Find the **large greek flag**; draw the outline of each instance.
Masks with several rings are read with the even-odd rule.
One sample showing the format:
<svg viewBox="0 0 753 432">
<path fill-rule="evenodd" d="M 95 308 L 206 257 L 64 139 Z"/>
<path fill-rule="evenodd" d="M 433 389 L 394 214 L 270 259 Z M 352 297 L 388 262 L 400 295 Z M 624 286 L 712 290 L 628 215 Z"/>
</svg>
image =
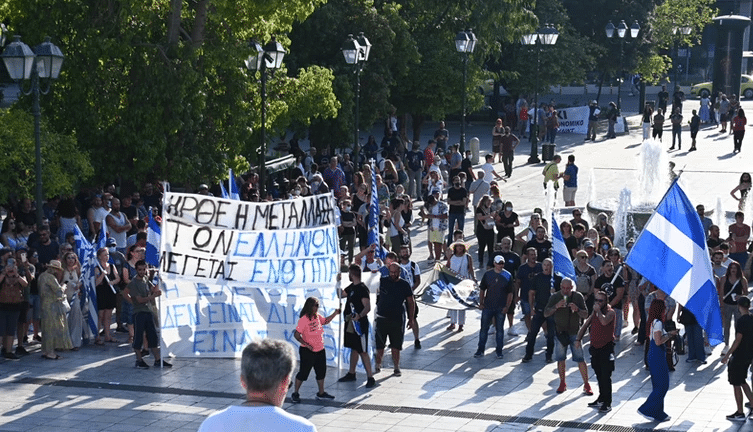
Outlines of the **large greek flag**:
<svg viewBox="0 0 753 432">
<path fill-rule="evenodd" d="M 570 255 L 559 228 L 554 212 L 552 212 L 551 227 L 552 225 L 552 251 L 553 269 L 555 273 L 563 277 L 567 277 L 573 280 L 576 278 L 573 262 L 570 258 Z"/>
<path fill-rule="evenodd" d="M 706 244 L 703 226 L 696 211 L 676 180 L 653 213 L 626 259 L 628 265 L 693 313 L 702 327 L 706 330 L 711 345 L 717 345 L 723 341 L 723 332 L 719 301 Z"/>
<path fill-rule="evenodd" d="M 145 259 L 146 263 L 152 266 L 158 267 L 160 258 L 160 250 L 161 228 L 155 219 L 156 215 L 153 214 L 151 208 L 148 219 L 147 244 L 145 249 Z"/>
<path fill-rule="evenodd" d="M 94 270 L 97 264 L 97 252 L 100 248 L 105 247 L 106 241 L 106 228 L 104 222 L 94 243 L 90 243 L 76 224 L 74 234 L 76 245 L 76 254 L 78 255 L 81 266 L 83 284 L 84 288 L 81 300 L 84 307 L 84 317 L 92 335 L 96 336 L 98 334 L 97 327 L 98 315 L 95 276 Z"/>
</svg>

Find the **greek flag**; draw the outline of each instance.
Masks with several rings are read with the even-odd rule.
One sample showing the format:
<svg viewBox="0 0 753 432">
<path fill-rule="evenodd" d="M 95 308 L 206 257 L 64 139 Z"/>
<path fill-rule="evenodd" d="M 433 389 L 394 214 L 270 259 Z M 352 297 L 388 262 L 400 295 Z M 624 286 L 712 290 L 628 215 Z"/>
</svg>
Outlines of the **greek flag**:
<svg viewBox="0 0 753 432">
<path fill-rule="evenodd" d="M 229 168 L 229 198 L 235 200 L 240 200 L 240 195 L 234 174 L 233 170 Z"/>
<path fill-rule="evenodd" d="M 102 230 L 99 235 L 99 240 L 96 245 L 89 242 L 76 224 L 74 231 L 74 236 L 76 244 L 76 254 L 78 255 L 82 272 L 81 276 L 84 289 L 81 298 L 85 320 L 88 325 L 92 335 L 98 335 L 97 323 L 98 317 L 95 276 L 94 270 L 97 264 L 96 253 L 100 246 L 104 248 L 106 236 L 104 233 L 104 224 L 102 224 Z"/>
<path fill-rule="evenodd" d="M 223 183 L 224 182 L 220 182 L 219 187 L 220 185 L 222 199 L 223 198 L 226 199 L 230 199 L 230 196 L 227 191 Z"/>
<path fill-rule="evenodd" d="M 379 228 L 379 219 L 380 211 L 377 186 L 376 185 L 376 174 L 374 165 L 372 161 L 371 168 L 372 175 L 371 186 L 371 196 L 372 194 L 371 202 L 369 206 L 368 225 L 368 233 L 367 242 L 369 245 L 373 244 L 377 245 L 375 256 L 384 259 L 385 253 L 382 247 L 380 247 Z"/>
<path fill-rule="evenodd" d="M 554 212 L 552 212 L 551 227 L 552 225 L 552 258 L 554 266 L 553 269 L 555 273 L 563 277 L 567 277 L 574 280 L 576 276 L 572 260 L 570 259 L 570 255 L 561 233 L 557 222 L 555 218 Z"/>
<path fill-rule="evenodd" d="M 702 327 L 706 330 L 711 345 L 717 345 L 723 341 L 723 331 L 719 301 L 705 239 L 704 231 L 700 218 L 679 184 L 675 180 L 653 213 L 626 259 L 626 264 L 645 277 L 656 286 L 693 313 Z"/>
<path fill-rule="evenodd" d="M 147 236 L 147 241 L 145 255 L 145 259 L 146 263 L 157 268 L 159 265 L 160 246 L 161 228 L 155 219 L 155 215 L 150 211 L 149 216 Z"/>
</svg>

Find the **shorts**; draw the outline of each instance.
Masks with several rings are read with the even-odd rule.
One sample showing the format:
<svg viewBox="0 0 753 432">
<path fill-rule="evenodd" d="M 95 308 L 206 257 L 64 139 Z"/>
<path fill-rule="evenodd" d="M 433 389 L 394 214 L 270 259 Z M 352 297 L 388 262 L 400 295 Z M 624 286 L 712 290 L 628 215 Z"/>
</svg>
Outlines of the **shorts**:
<svg viewBox="0 0 753 432">
<path fill-rule="evenodd" d="M 0 311 L 0 336 L 11 336 L 15 337 L 17 328 L 19 311 L 18 310 L 10 311 Z"/>
<path fill-rule="evenodd" d="M 493 141 L 492 148 L 492 152 L 495 153 L 500 153 L 500 144 L 502 143 L 494 142 Z"/>
<path fill-rule="evenodd" d="M 564 186 L 563 193 L 563 197 L 566 202 L 574 201 L 575 196 L 577 189 L 577 187 L 572 187 Z"/>
<path fill-rule="evenodd" d="M 122 324 L 130 325 L 134 325 L 133 312 L 133 305 L 129 302 L 124 299 L 121 303 L 121 313 Z"/>
<path fill-rule="evenodd" d="M 41 321 L 41 300 L 39 295 L 31 294 L 29 298 L 29 306 L 32 313 L 32 320 L 37 321 Z"/>
<path fill-rule="evenodd" d="M 445 239 L 445 236 L 443 231 L 439 230 L 429 230 L 429 236 L 428 234 L 429 242 L 432 243 L 444 243 Z"/>
<path fill-rule="evenodd" d="M 298 374 L 296 375 L 296 379 L 302 381 L 306 381 L 312 368 L 314 368 L 316 380 L 321 380 L 325 379 L 327 367 L 326 366 L 326 351 L 324 350 L 314 352 L 307 348 L 303 347 L 299 347 L 300 363 L 300 368 Z"/>
<path fill-rule="evenodd" d="M 346 328 L 344 336 L 344 347 L 348 348 L 360 354 L 361 353 L 368 352 L 369 328 L 369 325 L 363 326 L 362 324 L 361 328 L 363 334 L 360 336 L 353 332 L 348 332 Z"/>
<path fill-rule="evenodd" d="M 530 305 L 528 301 L 524 301 L 521 297 L 520 303 L 522 312 L 524 316 L 526 316 L 530 315 L 531 311 L 531 309 Z"/>
<path fill-rule="evenodd" d="M 148 344 L 148 348 L 157 348 L 159 345 L 158 337 L 154 323 L 153 314 L 150 312 L 139 312 L 133 315 L 134 325 L 134 334 L 139 336 L 135 337 L 132 346 L 135 350 L 141 350 L 143 346 L 143 337 L 140 336 L 146 331 L 146 335 Z"/>
<path fill-rule="evenodd" d="M 569 335 L 570 344 L 569 345 L 571 350 L 572 356 L 572 360 L 577 363 L 584 362 L 584 356 L 582 348 L 582 344 L 578 347 L 575 346 L 577 335 Z M 564 347 L 557 337 L 555 337 L 554 356 L 554 361 L 566 361 L 567 347 Z"/>
<path fill-rule="evenodd" d="M 390 342 L 389 348 L 394 349 L 401 350 L 404 337 L 404 323 L 403 319 L 397 319 L 377 318 L 375 325 L 375 343 L 378 350 L 385 349 L 388 337 Z"/>
<path fill-rule="evenodd" d="M 741 358 L 733 356 L 730 360 L 728 364 L 728 380 L 731 385 L 735 386 L 739 386 L 745 384 L 747 379 L 748 369 L 751 363 L 751 358 Z"/>
<path fill-rule="evenodd" d="M 28 317 L 28 313 L 30 310 L 30 306 L 29 302 L 25 301 L 24 300 L 21 304 L 20 309 L 18 320 L 17 319 L 18 324 L 25 324 L 29 321 Z"/>
</svg>

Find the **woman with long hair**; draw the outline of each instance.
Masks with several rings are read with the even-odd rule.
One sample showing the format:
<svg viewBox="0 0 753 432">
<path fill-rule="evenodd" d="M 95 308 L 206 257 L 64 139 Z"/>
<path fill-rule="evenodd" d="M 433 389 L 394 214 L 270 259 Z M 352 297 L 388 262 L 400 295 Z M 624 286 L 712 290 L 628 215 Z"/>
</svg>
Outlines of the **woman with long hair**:
<svg viewBox="0 0 753 432">
<path fill-rule="evenodd" d="M 71 340 L 74 350 L 78 350 L 81 346 L 83 341 L 83 329 L 84 323 L 82 305 L 82 293 L 83 281 L 81 278 L 81 268 L 78 257 L 74 252 L 70 251 L 63 254 L 63 281 L 65 285 L 65 294 L 70 307 L 67 321 Z"/>
<path fill-rule="evenodd" d="M 396 184 L 398 183 L 398 174 L 393 161 L 387 158 L 384 162 L 384 169 L 382 173 L 382 179 L 384 183 L 388 186 L 390 193 L 394 192 Z"/>
<path fill-rule="evenodd" d="M 112 319 L 112 312 L 116 305 L 116 292 L 115 287 L 121 280 L 116 267 L 108 262 L 109 258 L 109 252 L 107 248 L 102 248 L 97 251 L 97 266 L 95 269 L 95 277 L 99 325 L 95 344 L 102 345 L 106 342 L 118 342 L 110 335 L 110 330 Z M 99 334 L 104 331 L 104 342 Z"/>
<path fill-rule="evenodd" d="M 481 199 L 475 210 L 476 224 L 476 234 L 478 242 L 478 250 L 479 268 L 483 270 L 485 268 L 484 253 L 486 250 L 489 258 L 487 262 L 491 263 L 493 259 L 494 251 L 495 231 L 494 233 L 495 223 L 495 217 L 491 211 L 491 200 L 488 195 L 484 195 Z"/>
<path fill-rule="evenodd" d="M 647 337 L 651 338 L 648 356 L 648 366 L 651 374 L 652 390 L 646 401 L 638 410 L 640 414 L 654 421 L 661 422 L 669 420 L 670 416 L 664 412 L 664 399 L 669 387 L 669 367 L 667 363 L 664 344 L 677 335 L 677 329 L 666 333 L 664 326 L 665 305 L 663 300 L 655 299 L 650 305 L 648 316 Z"/>
<path fill-rule="evenodd" d="M 738 209 L 742 211 L 744 207 L 747 195 L 753 185 L 750 173 L 745 172 L 740 175 L 739 184 L 729 193 L 733 198 L 739 202 Z M 739 199 L 735 194 L 738 190 L 740 193 Z"/>
<path fill-rule="evenodd" d="M 2 243 L 2 246 L 15 250 L 17 245 L 19 245 L 21 241 L 17 234 L 17 222 L 13 217 L 9 216 L 4 219 L 2 226 L 2 230 L 0 233 L 0 243 Z"/>
<path fill-rule="evenodd" d="M 725 355 L 728 350 L 731 331 L 731 324 L 733 317 L 737 326 L 737 320 L 741 317 L 737 305 L 737 299 L 742 296 L 747 296 L 748 292 L 748 282 L 744 275 L 740 264 L 736 261 L 732 261 L 728 266 L 725 275 L 719 280 L 717 290 L 719 294 L 719 299 L 722 309 L 724 336 L 725 345 L 721 355 Z"/>
<path fill-rule="evenodd" d="M 326 374 L 326 356 L 323 337 L 324 331 L 323 326 L 329 323 L 340 313 L 339 309 L 334 310 L 332 314 L 326 318 L 318 313 L 320 305 L 319 300 L 314 297 L 308 297 L 301 310 L 296 328 L 294 332 L 294 338 L 299 342 L 300 368 L 296 378 L 294 391 L 291 398 L 293 402 L 300 403 L 299 391 L 302 384 L 308 377 L 312 368 L 314 369 L 319 392 L 318 391 L 316 398 L 322 400 L 335 398 L 324 391 L 324 381 Z"/>
<path fill-rule="evenodd" d="M 609 250 L 613 248 L 612 241 L 607 237 L 600 237 L 598 244 L 597 250 L 596 252 L 602 256 L 606 261 L 608 258 L 608 254 Z"/>
</svg>

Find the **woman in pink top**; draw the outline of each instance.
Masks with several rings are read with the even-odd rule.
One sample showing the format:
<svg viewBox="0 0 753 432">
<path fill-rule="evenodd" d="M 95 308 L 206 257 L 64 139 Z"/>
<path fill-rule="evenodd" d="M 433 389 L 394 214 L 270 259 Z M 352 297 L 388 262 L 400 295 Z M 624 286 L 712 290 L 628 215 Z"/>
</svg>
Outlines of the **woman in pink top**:
<svg viewBox="0 0 753 432">
<path fill-rule="evenodd" d="M 319 300 L 314 297 L 308 297 L 300 313 L 300 317 L 294 332 L 294 338 L 299 342 L 300 368 L 295 380 L 295 389 L 290 399 L 295 403 L 301 402 L 299 390 L 304 380 L 306 381 L 312 368 L 315 372 L 319 391 L 315 397 L 320 400 L 334 399 L 334 396 L 330 395 L 324 391 L 324 381 L 326 373 L 326 356 L 323 338 L 324 331 L 323 326 L 331 322 L 340 311 L 336 310 L 326 318 L 318 314 Z"/>
</svg>

